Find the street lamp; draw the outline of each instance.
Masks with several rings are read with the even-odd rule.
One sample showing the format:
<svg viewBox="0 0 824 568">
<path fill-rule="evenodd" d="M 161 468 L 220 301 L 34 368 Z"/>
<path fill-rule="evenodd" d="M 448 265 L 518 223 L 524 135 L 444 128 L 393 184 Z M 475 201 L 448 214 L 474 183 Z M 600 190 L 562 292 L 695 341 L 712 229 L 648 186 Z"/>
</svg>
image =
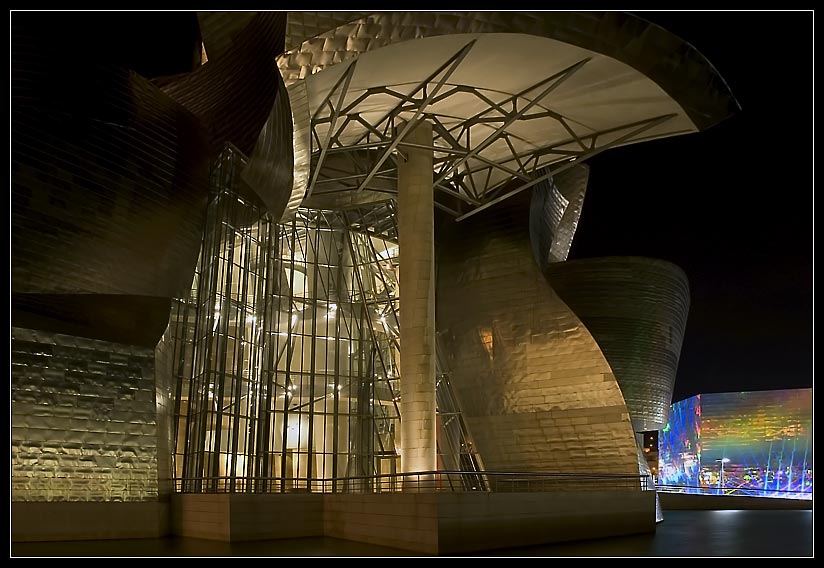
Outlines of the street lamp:
<svg viewBox="0 0 824 568">
<path fill-rule="evenodd" d="M 724 464 L 730 462 L 730 458 L 720 458 L 715 460 L 715 461 L 720 463 L 720 473 L 718 486 L 720 490 L 723 486 L 724 466 Z"/>
</svg>

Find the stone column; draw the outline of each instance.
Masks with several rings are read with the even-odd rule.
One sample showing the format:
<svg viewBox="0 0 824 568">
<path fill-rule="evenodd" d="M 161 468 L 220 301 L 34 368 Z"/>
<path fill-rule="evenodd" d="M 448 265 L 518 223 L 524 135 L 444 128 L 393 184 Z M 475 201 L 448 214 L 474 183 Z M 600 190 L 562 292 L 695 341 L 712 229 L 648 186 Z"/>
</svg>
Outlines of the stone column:
<svg viewBox="0 0 824 568">
<path fill-rule="evenodd" d="M 399 157 L 398 178 L 398 223 L 400 250 L 400 322 L 401 354 L 400 362 L 401 404 L 401 465 L 403 473 L 437 470 L 436 434 L 435 357 L 435 298 L 434 253 L 433 170 L 433 154 L 432 150 L 400 147 L 407 160 Z M 425 121 L 421 121 L 405 136 L 404 142 L 432 146 L 432 124 Z"/>
</svg>

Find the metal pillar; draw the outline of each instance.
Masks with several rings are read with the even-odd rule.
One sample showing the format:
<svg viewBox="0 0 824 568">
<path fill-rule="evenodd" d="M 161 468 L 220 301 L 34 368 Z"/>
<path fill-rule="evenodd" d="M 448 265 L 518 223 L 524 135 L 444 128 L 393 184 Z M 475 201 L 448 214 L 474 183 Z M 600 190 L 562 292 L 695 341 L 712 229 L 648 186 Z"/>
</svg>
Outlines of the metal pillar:
<svg viewBox="0 0 824 568">
<path fill-rule="evenodd" d="M 400 251 L 400 332 L 402 353 L 400 360 L 402 453 L 401 464 L 403 473 L 437 470 L 436 431 L 435 344 L 434 220 L 433 203 L 433 153 L 431 149 L 433 138 L 431 123 L 419 120 L 410 127 L 397 128 L 404 136 L 404 141 L 421 147 L 409 146 L 404 149 L 406 160 L 398 156 L 398 224 Z"/>
</svg>

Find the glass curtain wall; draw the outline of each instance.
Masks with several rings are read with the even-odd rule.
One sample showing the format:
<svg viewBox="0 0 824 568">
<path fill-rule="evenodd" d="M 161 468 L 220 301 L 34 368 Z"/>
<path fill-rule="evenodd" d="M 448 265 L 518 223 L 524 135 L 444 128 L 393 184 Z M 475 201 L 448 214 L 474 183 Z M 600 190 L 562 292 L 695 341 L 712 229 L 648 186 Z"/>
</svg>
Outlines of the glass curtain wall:
<svg viewBox="0 0 824 568">
<path fill-rule="evenodd" d="M 397 465 L 396 432 L 401 432 L 398 423 L 398 251 L 392 202 L 346 211 L 299 210 L 292 222 L 277 224 L 241 191 L 239 174 L 244 158 L 229 147 L 213 167 L 211 178 L 212 195 L 208 209 L 202 249 L 190 296 L 175 302 L 172 314 L 176 418 L 174 466 L 179 490 L 271 492 L 347 489 L 338 479 L 396 472 Z"/>
</svg>

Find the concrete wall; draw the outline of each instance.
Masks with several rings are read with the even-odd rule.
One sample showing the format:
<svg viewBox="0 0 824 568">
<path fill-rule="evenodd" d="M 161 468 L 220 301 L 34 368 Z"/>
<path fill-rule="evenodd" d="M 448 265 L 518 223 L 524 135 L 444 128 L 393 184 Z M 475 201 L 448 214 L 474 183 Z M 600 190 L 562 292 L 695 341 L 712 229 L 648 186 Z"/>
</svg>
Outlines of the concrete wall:
<svg viewBox="0 0 824 568">
<path fill-rule="evenodd" d="M 13 542 L 139 538 L 157 538 L 168 533 L 169 506 L 165 503 L 153 502 L 12 502 L 11 513 L 11 534 Z"/>
<path fill-rule="evenodd" d="M 738 496 L 687 494 L 660 492 L 659 496 L 662 509 L 667 510 L 773 510 L 777 509 L 812 510 L 812 500 L 805 500 Z"/>
<path fill-rule="evenodd" d="M 233 495 L 230 502 L 231 540 L 251 540 L 324 536 L 324 494 L 276 494 L 264 495 L 244 494 L 242 495 Z"/>
</svg>

